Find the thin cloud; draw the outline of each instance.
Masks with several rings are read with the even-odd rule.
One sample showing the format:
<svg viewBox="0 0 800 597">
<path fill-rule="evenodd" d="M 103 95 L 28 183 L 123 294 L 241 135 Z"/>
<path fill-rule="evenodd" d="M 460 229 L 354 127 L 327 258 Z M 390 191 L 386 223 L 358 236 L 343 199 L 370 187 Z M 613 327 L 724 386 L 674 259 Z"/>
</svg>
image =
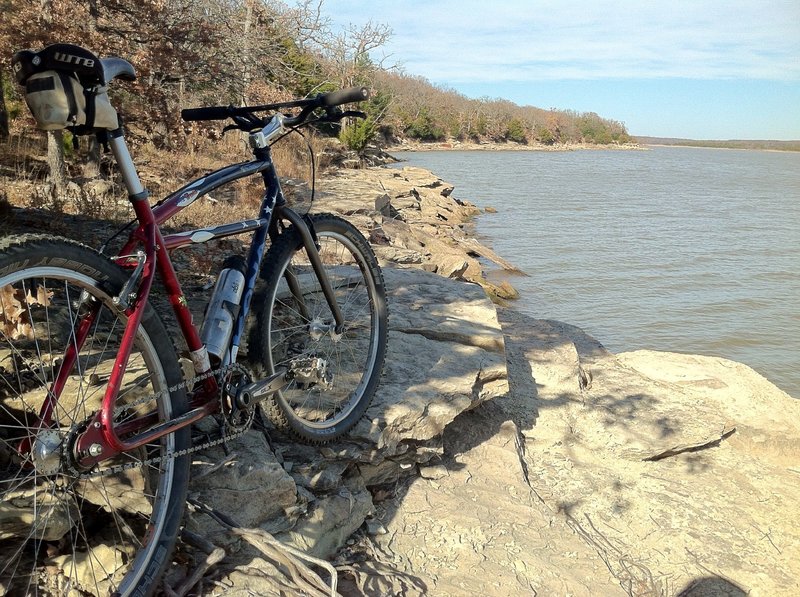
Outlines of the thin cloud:
<svg viewBox="0 0 800 597">
<path fill-rule="evenodd" d="M 703 2 L 681 0 L 661 2 L 622 0 L 615 2 L 516 1 L 494 2 L 452 1 L 404 2 L 375 0 L 369 4 L 344 0 L 326 0 L 324 9 L 341 23 L 375 20 L 391 26 L 395 33 L 386 51 L 410 73 L 424 76 L 435 82 L 455 83 L 567 79 L 632 78 L 671 78 L 720 79 L 743 78 L 794 81 L 800 80 L 800 4 L 796 0 L 779 2 L 738 0 Z"/>
</svg>

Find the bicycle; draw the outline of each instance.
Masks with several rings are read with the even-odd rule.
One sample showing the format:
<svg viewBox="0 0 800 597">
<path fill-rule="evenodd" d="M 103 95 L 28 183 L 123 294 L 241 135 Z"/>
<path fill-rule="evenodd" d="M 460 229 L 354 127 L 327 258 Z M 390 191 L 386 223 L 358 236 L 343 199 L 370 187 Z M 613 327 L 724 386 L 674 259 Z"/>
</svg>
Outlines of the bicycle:
<svg viewBox="0 0 800 597">
<path fill-rule="evenodd" d="M 189 476 L 189 453 L 236 438 L 248 430 L 261 407 L 279 427 L 308 442 L 325 443 L 349 431 L 365 413 L 379 381 L 387 344 L 387 312 L 383 277 L 371 247 L 353 225 L 335 215 L 300 215 L 287 206 L 270 152 L 271 145 L 290 132 L 313 122 L 334 122 L 356 114 L 338 106 L 367 99 L 367 90 L 354 88 L 294 101 L 249 107 L 206 107 L 182 110 L 184 121 L 233 121 L 226 127 L 247 132 L 254 159 L 222 168 L 189 183 L 152 206 L 137 173 L 121 128 L 96 131 L 110 146 L 135 213 L 134 228 L 118 255 L 111 256 L 66 239 L 26 235 L 0 238 L 0 568 L 0 589 L 7 594 L 82 594 L 151 595 L 169 561 L 183 514 Z M 253 234 L 246 258 L 234 255 L 225 260 L 199 332 L 195 327 L 169 253 L 187 245 L 245 233 Z M 112 79 L 135 79 L 133 65 L 119 58 L 99 59 L 79 46 L 60 44 L 38 52 L 17 53 L 13 63 L 19 79 L 30 81 L 29 71 L 54 66 L 63 88 L 76 84 L 99 93 Z M 161 225 L 206 194 L 235 180 L 260 174 L 265 190 L 257 218 L 185 232 L 162 234 Z M 185 378 L 165 326 L 148 299 L 158 273 L 192 360 L 194 374 Z M 193 446 L 189 426 L 211 415 L 221 421 L 218 435 Z M 247 333 L 249 369 L 236 360 Z M 256 321 L 249 333 L 244 325 L 250 312 Z M 25 89 L 51 86 L 40 82 Z M 30 64 L 39 55 L 38 69 Z"/>
</svg>

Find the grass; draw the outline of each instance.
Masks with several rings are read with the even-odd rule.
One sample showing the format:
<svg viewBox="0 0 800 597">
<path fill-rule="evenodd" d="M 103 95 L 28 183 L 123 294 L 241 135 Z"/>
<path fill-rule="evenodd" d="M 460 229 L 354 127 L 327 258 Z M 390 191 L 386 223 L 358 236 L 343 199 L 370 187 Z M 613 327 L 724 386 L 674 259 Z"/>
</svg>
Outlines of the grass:
<svg viewBox="0 0 800 597">
<path fill-rule="evenodd" d="M 131 210 L 111 156 L 107 154 L 101 156 L 100 177 L 85 177 L 88 161 L 87 138 L 80 138 L 80 148 L 67 157 L 68 179 L 73 182 L 65 196 L 56 196 L 48 185 L 47 148 L 46 133 L 15 120 L 10 138 L 0 144 L 0 182 L 9 203 L 16 206 L 42 208 L 57 212 L 88 215 L 121 222 L 131 217 Z M 233 131 L 221 136 L 218 129 L 193 127 L 179 142 L 180 146 L 170 150 L 158 148 L 151 141 L 139 142 L 133 137 L 129 144 L 141 179 L 154 201 L 173 192 L 188 182 L 216 169 L 252 159 L 246 137 Z M 253 176 L 230 184 L 198 201 L 175 217 L 170 223 L 180 228 L 195 228 L 255 217 L 263 194 L 263 183 L 260 176 Z M 273 159 L 284 183 L 284 192 L 291 203 L 307 199 L 312 170 L 308 147 L 314 151 L 316 172 L 320 174 L 327 164 L 331 141 L 306 132 L 304 138 L 296 134 L 290 134 L 273 147 Z"/>
<path fill-rule="evenodd" d="M 111 154 L 101 154 L 100 169 L 88 167 L 88 140 L 83 136 L 78 150 L 68 152 L 66 159 L 69 183 L 66 194 L 54 195 L 48 177 L 46 134 L 18 120 L 14 122 L 10 139 L 0 143 L 0 233 L 20 233 L 24 225 L 19 218 L 8 220 L 9 206 L 46 209 L 53 217 L 35 218 L 43 228 L 30 228 L 42 232 L 71 237 L 97 247 L 122 225 L 132 220 L 133 212 Z M 246 136 L 234 131 L 221 136 L 219 128 L 191 128 L 173 150 L 160 149 L 151 141 L 144 141 L 134 132 L 127 137 L 137 170 L 154 203 L 193 180 L 222 167 L 252 159 Z M 261 176 L 257 175 L 235 181 L 201 198 L 167 222 L 168 230 L 189 230 L 254 218 L 258 213 L 264 190 Z M 317 174 L 326 168 L 337 142 L 307 133 L 303 136 L 290 134 L 273 147 L 272 155 L 288 201 L 302 213 L 304 207 L 296 205 L 308 199 L 311 180 L 311 165 L 308 145 L 313 149 Z M 241 252 L 250 235 L 243 235 L 190 246 L 174 252 L 173 258 L 182 276 L 182 284 L 196 285 L 195 277 L 214 276 L 224 256 Z M 75 220 L 76 215 L 87 220 Z"/>
</svg>

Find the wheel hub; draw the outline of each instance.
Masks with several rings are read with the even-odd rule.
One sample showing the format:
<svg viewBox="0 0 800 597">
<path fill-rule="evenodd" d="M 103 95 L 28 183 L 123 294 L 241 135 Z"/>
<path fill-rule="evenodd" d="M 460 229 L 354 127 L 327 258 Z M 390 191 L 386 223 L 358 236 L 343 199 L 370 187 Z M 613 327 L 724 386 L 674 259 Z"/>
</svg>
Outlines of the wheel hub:
<svg viewBox="0 0 800 597">
<path fill-rule="evenodd" d="M 31 458 L 36 469 L 40 474 L 47 475 L 52 475 L 56 473 L 60 470 L 61 462 L 61 454 L 62 438 L 58 431 L 50 429 L 44 429 L 37 434 L 32 446 L 31 453 Z"/>
<path fill-rule="evenodd" d="M 326 323 L 319 319 L 313 319 L 309 324 L 309 335 L 313 341 L 317 342 L 327 333 L 332 329 L 331 325 Z"/>
</svg>

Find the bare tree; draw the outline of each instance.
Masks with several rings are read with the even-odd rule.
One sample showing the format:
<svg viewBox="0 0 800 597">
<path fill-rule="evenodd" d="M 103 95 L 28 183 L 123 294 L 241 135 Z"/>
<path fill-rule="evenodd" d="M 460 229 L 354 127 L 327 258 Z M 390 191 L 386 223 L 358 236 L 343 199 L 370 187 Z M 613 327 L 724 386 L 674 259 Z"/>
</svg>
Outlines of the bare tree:
<svg viewBox="0 0 800 597">
<path fill-rule="evenodd" d="M 322 45 L 323 54 L 328 58 L 332 82 L 342 88 L 373 82 L 374 72 L 383 68 L 386 57 L 376 60 L 370 53 L 384 46 L 391 39 L 392 31 L 388 25 L 369 21 L 364 25 L 359 27 L 352 24 L 337 35 L 331 36 L 330 40 Z"/>
<path fill-rule="evenodd" d="M 67 179 L 63 143 L 64 142 L 63 131 L 57 130 L 47 132 L 47 162 L 49 170 L 49 179 L 53 187 L 52 191 L 53 193 L 54 204 L 63 202 L 63 196 L 66 190 Z"/>
</svg>

